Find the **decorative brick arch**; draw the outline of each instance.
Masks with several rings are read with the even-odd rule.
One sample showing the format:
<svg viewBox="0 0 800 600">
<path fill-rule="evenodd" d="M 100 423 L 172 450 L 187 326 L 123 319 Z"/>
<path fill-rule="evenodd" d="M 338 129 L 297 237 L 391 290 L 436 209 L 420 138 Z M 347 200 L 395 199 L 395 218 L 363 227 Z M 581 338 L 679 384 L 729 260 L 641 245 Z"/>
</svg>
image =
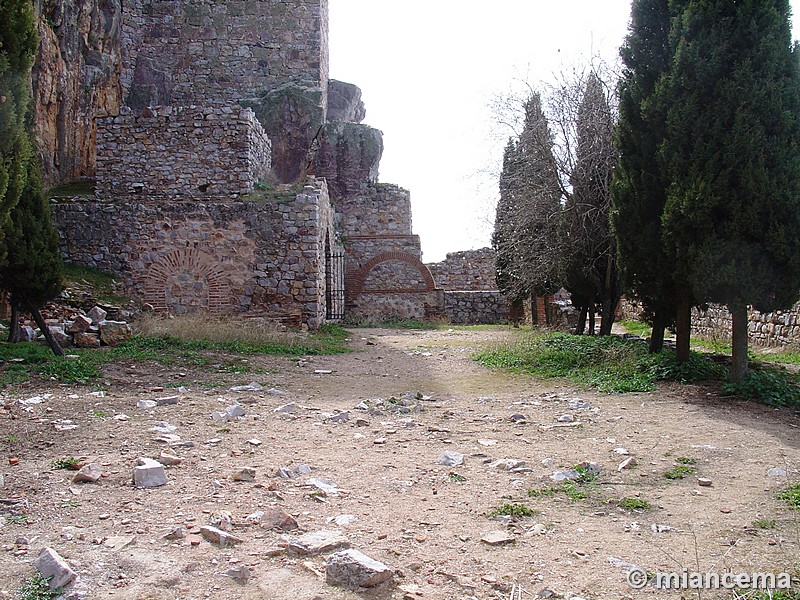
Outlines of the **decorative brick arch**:
<svg viewBox="0 0 800 600">
<path fill-rule="evenodd" d="M 375 256 L 368 261 L 359 269 L 351 273 L 349 277 L 347 295 L 349 299 L 353 299 L 358 295 L 367 291 L 373 291 L 364 289 L 365 282 L 369 274 L 374 268 L 383 263 L 391 261 L 399 261 L 405 263 L 419 271 L 422 276 L 425 285 L 425 289 L 411 289 L 375 290 L 379 292 L 404 293 L 430 291 L 435 290 L 435 282 L 429 269 L 415 256 L 411 254 L 403 252 L 392 251 L 379 254 Z"/>
<path fill-rule="evenodd" d="M 184 248 L 175 250 L 165 255 L 149 268 L 144 284 L 144 300 L 153 306 L 155 310 L 170 311 L 171 304 L 168 300 L 170 280 L 187 273 L 195 275 L 202 289 L 201 296 L 205 295 L 203 306 L 211 313 L 223 313 L 228 310 L 230 289 L 227 278 L 219 262 L 211 255 L 196 248 Z"/>
</svg>

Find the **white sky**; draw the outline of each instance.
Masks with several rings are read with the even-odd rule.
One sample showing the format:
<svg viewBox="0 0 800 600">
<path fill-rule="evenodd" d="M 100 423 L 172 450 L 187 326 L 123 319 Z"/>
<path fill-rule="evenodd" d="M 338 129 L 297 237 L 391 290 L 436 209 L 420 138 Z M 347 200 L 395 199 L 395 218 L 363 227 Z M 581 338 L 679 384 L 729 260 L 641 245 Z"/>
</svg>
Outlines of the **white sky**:
<svg viewBox="0 0 800 600">
<path fill-rule="evenodd" d="M 445 253 L 489 246 L 497 194 L 496 177 L 508 133 L 492 121 L 491 101 L 521 82 L 553 81 L 553 73 L 579 65 L 595 54 L 609 62 L 616 61 L 618 48 L 626 34 L 631 0 L 440 0 L 330 0 L 330 77 L 360 86 L 368 114 L 364 122 L 383 131 L 385 147 L 378 180 L 411 190 L 414 233 L 421 235 L 424 263 L 443 260 Z M 791 0 L 793 12 L 800 15 L 800 0 Z M 800 37 L 796 25 L 794 38 Z"/>
</svg>

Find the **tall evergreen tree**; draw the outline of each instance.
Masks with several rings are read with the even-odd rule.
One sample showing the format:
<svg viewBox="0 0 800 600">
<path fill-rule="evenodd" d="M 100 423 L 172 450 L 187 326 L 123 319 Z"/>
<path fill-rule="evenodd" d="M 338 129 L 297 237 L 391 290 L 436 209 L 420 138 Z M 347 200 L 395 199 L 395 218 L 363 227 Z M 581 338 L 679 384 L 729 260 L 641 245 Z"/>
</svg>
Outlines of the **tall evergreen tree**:
<svg viewBox="0 0 800 600">
<path fill-rule="evenodd" d="M 792 50 L 789 0 L 689 0 L 673 32 L 675 58 L 671 73 L 658 88 L 659 102 L 668 107 L 666 123 L 668 133 L 662 148 L 663 166 L 671 182 L 663 215 L 664 232 L 680 291 L 700 302 L 727 303 L 733 317 L 733 381 L 740 381 L 747 373 L 747 304 L 766 311 L 789 307 L 800 295 L 800 78 Z"/>
<path fill-rule="evenodd" d="M 616 158 L 616 152 L 613 145 L 613 116 L 599 76 L 593 73 L 588 78 L 576 119 L 577 143 L 574 168 L 570 174 L 572 190 L 566 205 L 566 225 L 569 247 L 563 265 L 565 286 L 573 295 L 573 301 L 592 317 L 597 303 L 602 307 L 601 335 L 610 335 L 614 314 L 620 294 L 616 270 L 615 247 L 610 231 L 610 184 Z M 593 333 L 593 319 L 590 319 L 590 332 Z M 577 333 L 582 329 L 580 322 Z"/>
<path fill-rule="evenodd" d="M 1 0 L 0 5 L 0 228 L 7 219 L 10 211 L 17 202 L 24 188 L 28 162 L 32 154 L 32 148 L 26 129 L 31 104 L 30 89 L 30 71 L 33 63 L 38 41 L 32 3 L 28 0 Z M 0 262 L 4 257 L 4 251 L 0 243 Z"/>
<path fill-rule="evenodd" d="M 58 234 L 52 223 L 49 202 L 42 189 L 40 173 L 34 159 L 28 161 L 28 170 L 25 187 L 16 206 L 12 209 L 10 218 L 3 228 L 8 259 L 0 269 L 0 288 L 9 292 L 12 309 L 11 327 L 9 341 L 18 341 L 19 321 L 18 317 L 20 309 L 30 312 L 54 353 L 63 356 L 63 350 L 53 337 L 40 312 L 41 307 L 48 301 L 56 297 L 61 290 L 61 263 Z"/>
<path fill-rule="evenodd" d="M 675 321 L 677 296 L 673 274 L 674 266 L 665 250 L 662 238 L 661 216 L 666 202 L 668 182 L 658 163 L 658 152 L 666 134 L 665 121 L 666 108 L 653 100 L 653 95 L 660 80 L 668 74 L 673 55 L 669 33 L 677 0 L 633 0 L 628 36 L 620 51 L 624 69 L 619 85 L 619 118 L 615 132 L 615 141 L 619 156 L 612 184 L 612 229 L 616 242 L 621 278 L 625 291 L 640 301 L 653 328 L 650 344 L 650 352 L 662 350 L 665 328 Z"/>
<path fill-rule="evenodd" d="M 518 140 L 510 140 L 504 155 L 503 171 L 500 180 L 500 199 L 497 210 L 493 243 L 496 253 L 497 280 L 499 288 L 513 301 L 521 301 L 524 297 L 550 294 L 559 287 L 556 277 L 560 249 L 558 224 L 561 211 L 558 177 L 552 152 L 553 141 L 541 104 L 540 96 L 534 92 L 526 102 L 524 126 Z"/>
</svg>

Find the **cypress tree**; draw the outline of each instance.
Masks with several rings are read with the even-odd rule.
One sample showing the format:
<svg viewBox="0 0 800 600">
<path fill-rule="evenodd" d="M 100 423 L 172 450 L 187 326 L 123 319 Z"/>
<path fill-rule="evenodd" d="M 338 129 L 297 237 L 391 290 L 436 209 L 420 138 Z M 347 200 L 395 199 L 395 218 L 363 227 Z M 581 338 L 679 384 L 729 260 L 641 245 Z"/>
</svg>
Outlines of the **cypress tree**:
<svg viewBox="0 0 800 600">
<path fill-rule="evenodd" d="M 30 312 L 54 353 L 63 356 L 63 350 L 51 334 L 40 312 L 41 307 L 48 301 L 56 297 L 61 290 L 61 263 L 58 234 L 52 224 L 49 202 L 42 189 L 40 173 L 35 160 L 29 160 L 25 187 L 4 228 L 7 257 L 5 265 L 0 268 L 0 287 L 9 292 L 13 312 L 9 341 L 18 341 L 18 316 L 20 309 Z"/>
<path fill-rule="evenodd" d="M 576 118 L 577 144 L 574 167 L 571 174 L 572 192 L 566 203 L 566 224 L 569 246 L 563 267 L 565 286 L 573 295 L 573 301 L 590 315 L 590 333 L 594 333 L 594 313 L 597 303 L 602 305 L 601 336 L 610 334 L 617 302 L 620 296 L 616 270 L 615 248 L 610 231 L 610 184 L 617 153 L 613 146 L 613 119 L 601 80 L 593 72 L 587 81 Z M 583 333 L 580 320 L 575 333 Z"/>
<path fill-rule="evenodd" d="M 627 292 L 639 300 L 653 328 L 650 344 L 650 352 L 662 350 L 665 328 L 675 322 L 677 295 L 673 278 L 674 267 L 665 251 L 662 237 L 661 216 L 666 202 L 667 182 L 658 162 L 658 152 L 666 134 L 664 107 L 654 101 L 653 96 L 658 82 L 668 74 L 673 54 L 669 35 L 673 12 L 669 0 L 633 0 L 628 34 L 620 53 L 625 68 L 619 83 L 619 118 L 615 131 L 615 142 L 618 152 L 618 160 L 612 184 L 612 229 L 615 239 L 622 283 Z"/>
<path fill-rule="evenodd" d="M 510 140 L 504 154 L 503 169 L 500 180 L 500 199 L 498 203 L 493 240 L 495 250 L 498 287 L 514 302 L 518 303 L 528 296 L 547 295 L 559 287 L 556 279 L 560 245 L 558 224 L 561 211 L 558 177 L 552 152 L 553 140 L 541 104 L 540 96 L 534 92 L 525 104 L 525 119 L 523 129 L 518 140 Z"/>
<path fill-rule="evenodd" d="M 663 167 L 671 182 L 662 218 L 667 249 L 675 267 L 676 282 L 684 298 L 690 294 L 695 301 L 727 304 L 733 316 L 733 381 L 741 381 L 747 374 L 747 304 L 764 311 L 790 307 L 800 294 L 800 81 L 792 45 L 789 0 L 689 0 L 672 34 L 675 57 L 670 75 L 658 88 L 659 102 L 669 107 L 666 113 L 667 134 L 662 150 Z"/>
<path fill-rule="evenodd" d="M 32 148 L 26 128 L 31 106 L 30 75 L 38 42 L 32 3 L 28 0 L 3 0 L 0 4 L 0 227 L 7 220 L 10 211 L 17 202 L 24 188 L 28 163 L 32 155 Z M 0 243 L 0 262 L 4 256 L 4 251 Z"/>
</svg>

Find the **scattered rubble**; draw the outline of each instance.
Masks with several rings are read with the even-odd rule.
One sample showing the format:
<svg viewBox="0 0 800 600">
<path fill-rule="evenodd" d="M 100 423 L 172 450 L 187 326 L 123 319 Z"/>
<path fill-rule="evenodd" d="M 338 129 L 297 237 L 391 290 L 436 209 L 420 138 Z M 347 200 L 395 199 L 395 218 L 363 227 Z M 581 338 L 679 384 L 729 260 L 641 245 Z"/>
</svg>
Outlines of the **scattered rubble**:
<svg viewBox="0 0 800 600">
<path fill-rule="evenodd" d="M 355 549 L 348 549 L 330 555 L 326 562 L 326 580 L 329 584 L 342 585 L 354 589 L 361 587 L 374 587 L 391 579 L 395 573 L 385 564 L 375 560 Z"/>
</svg>

